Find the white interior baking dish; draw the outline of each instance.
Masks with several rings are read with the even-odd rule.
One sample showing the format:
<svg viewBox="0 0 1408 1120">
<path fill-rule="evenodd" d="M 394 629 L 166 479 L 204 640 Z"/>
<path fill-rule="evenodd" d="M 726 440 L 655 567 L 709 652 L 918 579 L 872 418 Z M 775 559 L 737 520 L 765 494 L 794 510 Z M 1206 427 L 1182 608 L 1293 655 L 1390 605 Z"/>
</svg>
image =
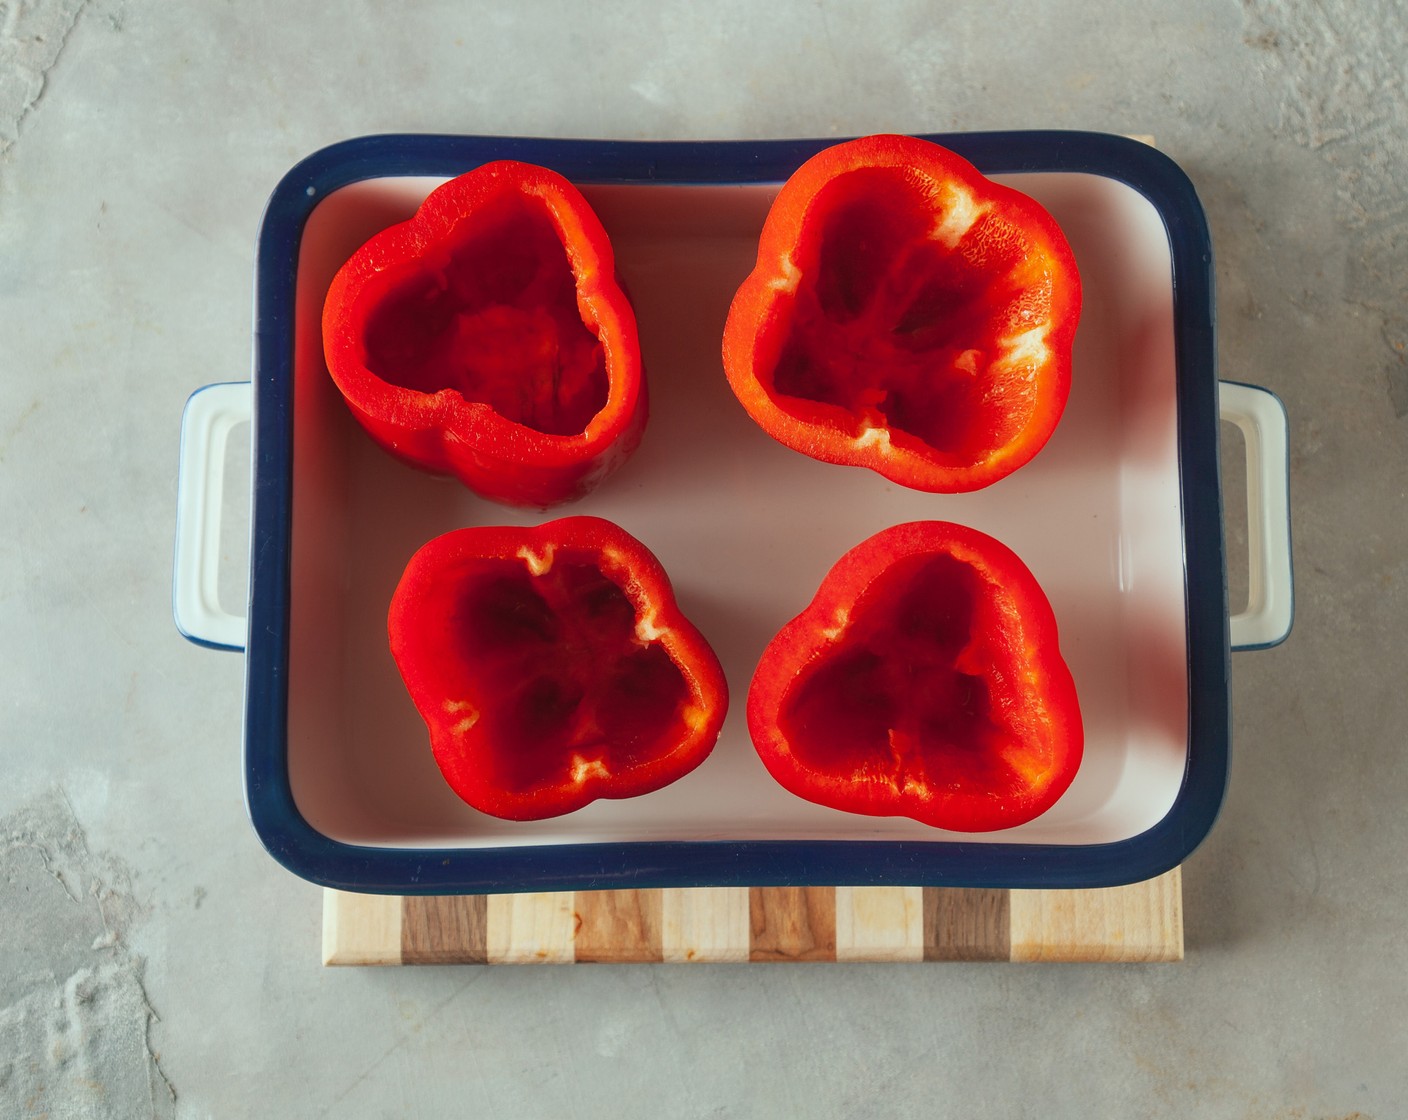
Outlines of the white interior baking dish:
<svg viewBox="0 0 1408 1120">
<path fill-rule="evenodd" d="M 252 555 L 248 619 L 224 616 L 215 602 L 210 541 L 224 432 L 251 408 L 251 386 L 216 386 L 192 398 L 185 426 L 176 620 L 188 637 L 247 650 L 246 776 L 250 815 L 272 855 L 305 878 L 348 889 L 409 893 L 703 884 L 888 883 L 1006 886 L 1095 886 L 1146 878 L 1180 862 L 1212 826 L 1225 786 L 1228 746 L 1227 650 L 1279 642 L 1291 624 L 1284 412 L 1266 391 L 1218 385 L 1213 364 L 1211 254 L 1197 196 L 1175 164 L 1143 144 L 1102 134 L 1010 133 L 933 137 L 1047 206 L 1072 242 L 1085 290 L 1069 404 L 1054 438 L 1028 467 L 977 494 L 931 495 L 903 489 L 868 471 L 818 463 L 772 442 L 743 412 L 722 375 L 719 340 L 731 295 L 751 267 L 763 218 L 782 178 L 826 142 L 631 144 L 446 137 L 372 137 L 327 149 L 295 168 L 275 192 L 262 230 L 257 280 Z M 319 324 L 324 293 L 336 269 L 371 234 L 410 215 L 431 188 L 491 158 L 519 158 L 557 168 L 580 185 L 611 235 L 621 277 L 637 308 L 652 414 L 638 455 L 587 499 L 547 514 L 510 510 L 391 460 L 355 424 L 325 370 Z M 946 834 L 907 819 L 854 816 L 801 801 L 770 780 L 750 745 L 742 711 L 752 669 L 771 636 L 807 604 L 826 571 L 849 547 L 890 524 L 928 518 L 965 522 L 1004 541 L 1026 561 L 1050 597 L 1087 728 L 1085 759 L 1071 790 L 1045 815 L 1015 829 L 983 835 Z M 386 607 L 406 560 L 425 540 L 462 525 L 537 523 L 570 512 L 613 519 L 652 548 L 670 574 L 682 608 L 711 641 L 728 673 L 733 706 L 715 752 L 699 769 L 662 791 L 540 822 L 503 822 L 469 809 L 444 784 L 386 646 Z M 1252 603 L 1236 621 L 1227 612 L 1218 451 L 1219 415 L 1247 430 L 1254 520 Z"/>
</svg>

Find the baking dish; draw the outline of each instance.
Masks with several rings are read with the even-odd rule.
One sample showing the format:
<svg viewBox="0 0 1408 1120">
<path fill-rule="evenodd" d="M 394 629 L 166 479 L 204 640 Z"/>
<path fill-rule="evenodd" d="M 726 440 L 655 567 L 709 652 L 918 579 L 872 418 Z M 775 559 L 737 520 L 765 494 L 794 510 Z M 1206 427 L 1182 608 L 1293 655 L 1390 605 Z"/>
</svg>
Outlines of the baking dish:
<svg viewBox="0 0 1408 1120">
<path fill-rule="evenodd" d="M 911 493 L 867 472 L 817 463 L 777 446 L 750 423 L 723 381 L 718 344 L 730 296 L 749 268 L 769 200 L 793 168 L 832 141 L 652 143 L 430 136 L 368 136 L 317 152 L 291 170 L 272 194 L 258 238 L 253 382 L 209 387 L 190 398 L 183 424 L 175 593 L 176 625 L 191 639 L 246 652 L 245 779 L 250 818 L 270 854 L 299 876 L 340 889 L 407 894 L 717 885 L 935 885 L 1021 888 L 1106 886 L 1148 878 L 1181 862 L 1210 831 L 1224 795 L 1229 753 L 1228 649 L 1275 645 L 1290 629 L 1291 587 L 1284 409 L 1266 390 L 1218 382 L 1215 370 L 1211 247 L 1203 214 L 1189 179 L 1168 157 L 1135 140 L 1095 133 L 1014 132 L 929 136 L 1042 202 L 1059 220 L 1076 254 L 1086 290 L 1071 399 L 1058 433 L 1031 465 L 980 493 L 948 496 Z M 508 510 L 396 463 L 371 444 L 347 413 L 323 366 L 318 318 L 331 274 L 373 232 L 407 216 L 438 182 L 496 157 L 543 163 L 578 183 L 606 225 L 640 320 L 653 412 L 640 453 L 604 486 L 568 510 L 612 518 L 644 541 L 664 562 L 686 611 L 713 642 L 729 676 L 734 706 L 714 755 L 693 774 L 657 793 L 531 824 L 496 821 L 462 805 L 443 783 L 386 647 L 385 608 L 404 563 L 421 543 L 449 529 L 476 523 L 526 524 L 554 516 Z M 741 711 L 753 665 L 770 636 L 806 604 L 829 565 L 853 544 L 890 523 L 927 517 L 964 522 L 1004 540 L 1031 566 L 1053 603 L 1086 718 L 1087 755 L 1072 790 L 1039 820 L 981 837 L 943 833 L 901 818 L 854 817 L 795 799 L 770 780 L 750 747 Z M 236 423 L 253 416 L 251 555 L 247 616 L 223 613 L 213 592 L 224 438 Z M 1235 421 L 1247 436 L 1252 579 L 1248 610 L 1229 619 L 1219 463 L 1219 418 Z"/>
</svg>

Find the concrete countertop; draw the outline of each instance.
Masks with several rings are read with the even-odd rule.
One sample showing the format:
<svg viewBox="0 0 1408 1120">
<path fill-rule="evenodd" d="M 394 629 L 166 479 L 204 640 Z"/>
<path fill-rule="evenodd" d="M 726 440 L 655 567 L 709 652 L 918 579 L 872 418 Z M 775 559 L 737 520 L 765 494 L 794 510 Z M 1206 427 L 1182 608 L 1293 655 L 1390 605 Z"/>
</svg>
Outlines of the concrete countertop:
<svg viewBox="0 0 1408 1120">
<path fill-rule="evenodd" d="M 1408 1116 L 1408 832 L 1403 665 L 1408 619 L 1408 132 L 1404 71 L 1408 26 L 1391 0 L 992 3 L 662 2 L 301 6 L 258 1 L 151 6 L 112 0 L 33 0 L 0 5 L 0 658 L 0 1116 L 432 1116 L 573 1117 L 1142 1116 L 1298 1119 Z M 200 385 L 249 375 L 252 242 L 270 189 L 299 158 L 337 139 L 384 130 L 661 139 L 822 136 L 1002 128 L 1075 128 L 1151 135 L 1192 177 L 1210 217 L 1216 255 L 1220 373 L 1274 389 L 1290 410 L 1297 628 L 1280 648 L 1233 656 L 1234 747 L 1230 791 L 1216 829 L 1184 867 L 1187 960 L 1177 965 L 791 965 L 325 970 L 319 963 L 320 893 L 266 856 L 247 821 L 241 787 L 242 658 L 190 646 L 175 633 L 170 609 L 177 429 L 184 398 Z"/>
</svg>

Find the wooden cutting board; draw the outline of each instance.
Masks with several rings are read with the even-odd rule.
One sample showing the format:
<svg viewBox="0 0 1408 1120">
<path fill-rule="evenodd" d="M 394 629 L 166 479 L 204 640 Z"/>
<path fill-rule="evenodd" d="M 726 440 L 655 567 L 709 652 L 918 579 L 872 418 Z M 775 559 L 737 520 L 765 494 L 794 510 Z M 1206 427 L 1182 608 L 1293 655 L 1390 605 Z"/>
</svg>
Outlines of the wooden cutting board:
<svg viewBox="0 0 1408 1120">
<path fill-rule="evenodd" d="M 587 962 L 912 961 L 1174 961 L 1183 957 L 1181 874 L 1177 867 L 1161 877 L 1131 886 L 1076 891 L 1042 890 L 1021 891 L 906 887 L 704 888 L 421 897 L 365 895 L 324 891 L 323 962 L 327 965 L 583 963 Z"/>
</svg>

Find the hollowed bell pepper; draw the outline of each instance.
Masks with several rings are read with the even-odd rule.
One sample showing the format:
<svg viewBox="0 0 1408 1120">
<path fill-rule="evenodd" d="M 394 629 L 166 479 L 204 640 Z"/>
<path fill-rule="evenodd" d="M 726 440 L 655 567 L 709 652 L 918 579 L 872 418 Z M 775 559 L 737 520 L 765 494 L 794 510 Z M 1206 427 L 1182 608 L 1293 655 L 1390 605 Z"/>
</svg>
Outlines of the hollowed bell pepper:
<svg viewBox="0 0 1408 1120">
<path fill-rule="evenodd" d="M 433 755 L 450 786 L 469 806 L 503 819 L 535 820 L 572 812 L 599 798 L 629 798 L 661 788 L 696 768 L 713 749 L 727 709 L 727 686 L 719 662 L 704 638 L 680 611 L 664 569 L 643 544 L 612 523 L 595 517 L 568 517 L 532 528 L 478 527 L 455 531 L 430 541 L 412 557 L 392 598 L 388 620 L 390 647 L 411 698 L 428 727 Z"/>
<path fill-rule="evenodd" d="M 968 833 L 1019 826 L 1047 810 L 1072 783 L 1083 753 L 1083 728 L 1074 680 L 1060 653 L 1054 612 L 1034 577 L 1012 550 L 975 529 L 938 521 L 900 524 L 851 549 L 828 573 L 811 604 L 773 639 L 761 659 L 750 688 L 747 716 L 756 749 L 769 772 L 789 791 L 815 803 L 858 814 L 908 817 L 938 828 Z"/>
<path fill-rule="evenodd" d="M 881 135 L 838 144 L 807 161 L 782 187 L 764 223 L 756 265 L 731 302 L 722 355 L 731 387 L 753 419 L 775 440 L 822 461 L 867 467 L 904 486 L 930 492 L 965 492 L 988 486 L 1031 460 L 1054 432 L 1069 395 L 1072 344 L 1082 299 L 1073 253 L 1054 219 L 1028 196 L 989 180 L 955 153 L 917 138 Z"/>
<path fill-rule="evenodd" d="M 549 169 L 511 161 L 485 164 L 433 190 L 412 218 L 376 234 L 341 267 L 327 292 L 323 317 L 324 352 L 330 373 L 358 421 L 382 447 L 419 468 L 454 475 L 480 495 L 506 503 L 541 508 L 582 496 L 629 456 L 639 442 L 648 411 L 635 315 L 616 279 L 612 247 L 598 218 L 574 185 Z"/>
</svg>

